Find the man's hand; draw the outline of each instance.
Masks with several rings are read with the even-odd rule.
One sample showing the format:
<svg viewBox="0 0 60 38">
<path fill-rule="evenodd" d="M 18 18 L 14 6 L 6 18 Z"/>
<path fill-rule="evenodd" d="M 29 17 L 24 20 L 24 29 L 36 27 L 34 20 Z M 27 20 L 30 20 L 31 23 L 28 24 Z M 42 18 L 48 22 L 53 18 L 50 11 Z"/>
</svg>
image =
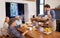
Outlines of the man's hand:
<svg viewBox="0 0 60 38">
<path fill-rule="evenodd" d="M 49 22 L 44 23 L 47 24 L 49 24 Z"/>
</svg>

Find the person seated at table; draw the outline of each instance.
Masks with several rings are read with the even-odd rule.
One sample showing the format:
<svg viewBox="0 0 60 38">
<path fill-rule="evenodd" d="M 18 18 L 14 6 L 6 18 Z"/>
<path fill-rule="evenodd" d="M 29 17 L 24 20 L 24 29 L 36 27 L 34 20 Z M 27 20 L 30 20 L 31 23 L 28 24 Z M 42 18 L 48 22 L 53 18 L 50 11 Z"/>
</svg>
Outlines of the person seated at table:
<svg viewBox="0 0 60 38">
<path fill-rule="evenodd" d="M 7 34 L 8 36 L 8 32 L 7 32 L 9 24 L 8 25 L 9 19 L 9 17 L 6 17 L 4 22 L 2 30 L 2 34 L 6 36 Z"/>
<path fill-rule="evenodd" d="M 32 22 L 32 26 L 38 26 L 38 24 L 36 20 L 33 20 Z"/>
<path fill-rule="evenodd" d="M 35 15 L 33 15 L 31 19 L 31 22 L 35 20 L 36 20 Z"/>
<path fill-rule="evenodd" d="M 33 15 L 32 18 L 35 18 L 35 15 Z"/>
<path fill-rule="evenodd" d="M 10 35 L 12 36 L 13 35 L 18 38 L 23 38 L 23 37 L 27 31 L 22 34 L 22 33 L 17 30 L 18 25 L 17 27 L 16 24 L 16 19 L 15 18 L 11 18 L 9 22 L 9 26 L 8 30 Z M 22 26 L 18 27 L 21 28 L 21 27 Z"/>
<path fill-rule="evenodd" d="M 17 25 L 21 25 L 22 24 L 22 20 L 20 16 L 18 16 L 20 15 L 16 16 L 16 20 L 17 18 L 16 23 Z"/>
</svg>

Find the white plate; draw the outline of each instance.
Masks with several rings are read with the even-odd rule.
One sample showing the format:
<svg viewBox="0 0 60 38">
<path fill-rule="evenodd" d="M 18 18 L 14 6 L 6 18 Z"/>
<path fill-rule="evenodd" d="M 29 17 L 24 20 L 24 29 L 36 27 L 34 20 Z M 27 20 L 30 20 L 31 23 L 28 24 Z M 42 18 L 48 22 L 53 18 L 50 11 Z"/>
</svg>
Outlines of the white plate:
<svg viewBox="0 0 60 38">
<path fill-rule="evenodd" d="M 53 32 L 43 32 L 48 35 L 52 33 Z"/>
</svg>

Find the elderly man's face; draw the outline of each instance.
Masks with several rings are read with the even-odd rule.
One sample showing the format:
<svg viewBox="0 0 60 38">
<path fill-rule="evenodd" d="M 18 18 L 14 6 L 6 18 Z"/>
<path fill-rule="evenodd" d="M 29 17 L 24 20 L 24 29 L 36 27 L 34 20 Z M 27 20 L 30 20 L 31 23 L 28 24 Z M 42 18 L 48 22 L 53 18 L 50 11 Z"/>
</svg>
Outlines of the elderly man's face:
<svg viewBox="0 0 60 38">
<path fill-rule="evenodd" d="M 20 16 L 17 16 L 17 20 L 20 20 Z"/>
</svg>

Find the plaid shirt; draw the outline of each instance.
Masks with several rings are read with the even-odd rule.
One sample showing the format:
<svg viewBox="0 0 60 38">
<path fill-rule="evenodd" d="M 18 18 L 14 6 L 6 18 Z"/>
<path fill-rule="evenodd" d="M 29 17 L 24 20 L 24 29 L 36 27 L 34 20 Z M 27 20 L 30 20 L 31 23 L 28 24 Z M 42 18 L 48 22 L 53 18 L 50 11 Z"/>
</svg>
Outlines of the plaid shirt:
<svg viewBox="0 0 60 38">
<path fill-rule="evenodd" d="M 17 37 L 18 38 L 22 38 L 22 32 L 21 34 L 18 30 L 17 32 L 17 28 L 20 26 L 12 27 L 10 25 L 8 29 L 11 36 L 13 35 Z"/>
</svg>

